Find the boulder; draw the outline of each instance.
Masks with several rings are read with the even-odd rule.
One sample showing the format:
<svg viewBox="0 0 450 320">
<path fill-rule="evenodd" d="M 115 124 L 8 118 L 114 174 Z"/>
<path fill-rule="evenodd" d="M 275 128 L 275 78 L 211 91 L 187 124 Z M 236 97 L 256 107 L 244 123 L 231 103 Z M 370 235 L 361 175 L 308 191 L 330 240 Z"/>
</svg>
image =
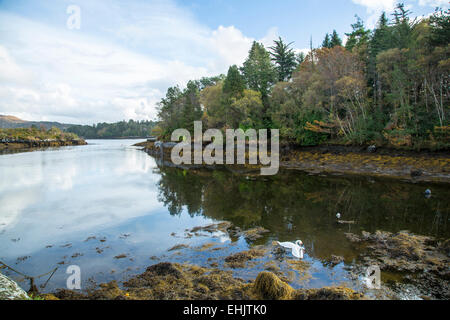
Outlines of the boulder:
<svg viewBox="0 0 450 320">
<path fill-rule="evenodd" d="M 18 284 L 4 275 L 3 276 L 0 272 L 0 300 L 29 300 L 30 298 L 25 291 L 21 288 L 20 288 Z"/>
</svg>

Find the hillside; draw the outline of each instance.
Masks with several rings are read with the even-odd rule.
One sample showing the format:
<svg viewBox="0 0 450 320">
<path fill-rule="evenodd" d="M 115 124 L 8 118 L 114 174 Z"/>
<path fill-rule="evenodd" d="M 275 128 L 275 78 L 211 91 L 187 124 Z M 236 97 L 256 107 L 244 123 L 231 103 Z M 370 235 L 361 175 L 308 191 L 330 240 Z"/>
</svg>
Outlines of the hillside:
<svg viewBox="0 0 450 320">
<path fill-rule="evenodd" d="M 73 125 L 71 124 L 63 124 L 58 122 L 42 121 L 29 121 L 23 120 L 13 116 L 5 115 L 0 115 L 0 129 L 24 128 L 29 128 L 33 126 L 39 127 L 44 126 L 47 130 L 55 127 L 59 129 L 64 130 Z"/>
</svg>

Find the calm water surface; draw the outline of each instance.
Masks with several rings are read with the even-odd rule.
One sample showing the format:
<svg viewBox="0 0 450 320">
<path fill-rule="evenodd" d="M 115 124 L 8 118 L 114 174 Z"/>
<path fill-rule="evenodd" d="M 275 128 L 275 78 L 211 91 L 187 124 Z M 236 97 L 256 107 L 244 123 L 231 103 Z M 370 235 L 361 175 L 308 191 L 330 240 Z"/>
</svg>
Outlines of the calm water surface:
<svg viewBox="0 0 450 320">
<path fill-rule="evenodd" d="M 65 272 L 68 265 L 77 265 L 81 267 L 83 288 L 89 287 L 92 283 L 114 280 L 122 281 L 159 261 L 169 261 L 207 265 L 215 260 L 223 268 L 223 257 L 256 245 L 270 245 L 273 240 L 290 241 L 302 239 L 307 249 L 306 261 L 310 262 L 312 277 L 306 280 L 291 279 L 293 287 L 317 287 L 339 284 L 356 286 L 349 275 L 352 266 L 358 262 L 358 250 L 345 238 L 345 233 L 382 230 L 395 232 L 404 230 L 445 239 L 450 237 L 449 218 L 450 191 L 446 185 L 413 184 L 396 181 L 334 176 L 313 176 L 296 172 L 283 172 L 272 178 L 253 177 L 222 171 L 189 171 L 158 166 L 152 157 L 132 146 L 137 140 L 91 140 L 88 146 L 69 147 L 22 153 L 0 155 L 0 260 L 30 276 L 43 274 L 58 266 L 58 270 L 43 291 L 51 291 L 65 286 L 67 276 Z M 186 229 L 226 220 L 245 230 L 259 225 L 271 231 L 262 238 L 252 242 L 222 234 L 202 235 L 186 238 Z M 245 279 L 253 279 L 273 257 L 268 256 L 248 268 L 234 270 L 236 275 Z M 336 212 L 341 212 L 344 220 L 355 220 L 355 225 L 336 225 Z M 329 266 L 331 255 L 344 256 L 345 262 L 333 267 Z M 27 288 L 29 284 L 12 271 L 1 270 Z M 197 250 L 201 245 L 212 243 L 224 250 Z M 179 251 L 167 251 L 177 244 L 187 244 L 190 248 Z M 433 188 L 432 199 L 424 199 L 423 190 Z M 38 280 L 38 285 L 44 284 L 48 276 Z M 117 255 L 126 255 L 126 258 L 116 259 Z"/>
</svg>

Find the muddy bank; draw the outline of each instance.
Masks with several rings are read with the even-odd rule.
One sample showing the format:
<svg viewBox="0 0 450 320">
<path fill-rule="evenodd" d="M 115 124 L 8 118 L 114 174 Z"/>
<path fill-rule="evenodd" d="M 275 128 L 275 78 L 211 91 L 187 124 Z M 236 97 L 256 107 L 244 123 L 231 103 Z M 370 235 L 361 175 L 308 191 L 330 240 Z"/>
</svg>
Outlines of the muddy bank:
<svg viewBox="0 0 450 320">
<path fill-rule="evenodd" d="M 450 183 L 450 153 L 446 151 L 435 152 L 427 151 L 420 152 L 404 150 L 370 147 L 330 146 L 308 147 L 282 146 L 280 150 L 280 168 L 285 169 L 299 170 L 313 174 L 329 173 L 333 174 L 362 175 L 378 177 L 385 177 L 401 179 L 413 182 L 437 182 Z M 174 143 L 165 143 L 147 141 L 135 145 L 141 147 L 150 155 L 166 163 L 170 163 L 171 153 Z M 258 170 L 259 166 L 247 166 L 227 165 L 226 168 L 235 171 L 251 171 Z M 203 167 L 212 169 L 218 166 L 196 165 L 183 165 L 182 168 L 196 168 Z"/>
<path fill-rule="evenodd" d="M 4 142 L 0 141 L 0 151 L 12 151 L 29 150 L 43 148 L 55 147 L 70 146 L 74 146 L 87 145 L 87 142 L 81 139 L 77 140 L 32 140 L 26 141 L 28 140 L 12 141 Z"/>
<path fill-rule="evenodd" d="M 45 299 L 53 300 L 57 299 L 66 300 L 258 300 L 262 299 L 277 300 L 355 300 L 366 299 L 364 295 L 344 287 L 330 287 L 318 289 L 295 290 L 288 284 L 271 272 L 261 272 L 254 281 L 245 282 L 241 279 L 233 277 L 231 272 L 190 265 L 184 265 L 163 262 L 151 266 L 143 273 L 126 281 L 122 289 L 115 281 L 100 285 L 98 289 L 91 290 L 86 293 L 81 293 L 68 290 L 60 290 L 53 294 L 43 295 Z"/>
</svg>

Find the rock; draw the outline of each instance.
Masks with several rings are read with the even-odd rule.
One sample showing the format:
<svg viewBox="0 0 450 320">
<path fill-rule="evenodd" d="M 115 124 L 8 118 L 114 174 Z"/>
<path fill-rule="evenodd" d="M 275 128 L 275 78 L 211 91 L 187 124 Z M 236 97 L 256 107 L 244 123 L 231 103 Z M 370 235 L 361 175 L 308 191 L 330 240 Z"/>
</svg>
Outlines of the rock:
<svg viewBox="0 0 450 320">
<path fill-rule="evenodd" d="M 267 233 L 271 232 L 270 231 L 262 227 L 255 227 L 257 228 L 250 229 L 244 232 L 244 238 L 248 240 L 249 241 L 254 241 L 263 237 L 262 234 Z"/>
<path fill-rule="evenodd" d="M 274 274 L 270 272 L 261 272 L 256 279 L 254 285 L 254 290 L 257 296 L 258 296 L 262 299 L 275 300 L 287 300 L 291 299 L 294 293 L 294 289 L 286 283 L 282 281 Z"/>
<path fill-rule="evenodd" d="M 326 287 L 320 289 L 298 290 L 293 298 L 296 300 L 361 300 L 366 299 L 364 295 L 360 293 L 358 293 L 352 289 L 344 287 Z"/>
<path fill-rule="evenodd" d="M 338 256 L 332 255 L 331 257 L 330 264 L 333 266 L 335 266 L 343 262 L 344 262 L 344 258 L 342 256 Z"/>
<path fill-rule="evenodd" d="M 337 223 L 340 224 L 354 224 L 357 222 L 353 221 L 348 221 L 338 220 Z"/>
<path fill-rule="evenodd" d="M 360 237 L 352 233 L 345 233 L 346 238 L 351 242 L 358 243 L 356 242 L 360 242 L 362 241 Z"/>
<path fill-rule="evenodd" d="M 185 244 L 180 244 L 176 245 L 168 250 L 169 252 L 172 251 L 176 251 L 184 249 L 189 248 L 189 246 Z"/>
<path fill-rule="evenodd" d="M 229 256 L 225 258 L 225 261 L 229 267 L 234 269 L 239 268 L 243 268 L 245 267 L 245 263 L 251 260 L 264 256 L 265 252 L 265 250 L 259 249 L 252 249 L 250 250 L 236 253 Z"/>
<path fill-rule="evenodd" d="M 374 145 L 372 145 L 368 147 L 367 150 L 369 153 L 375 153 L 377 151 L 377 147 Z"/>
<path fill-rule="evenodd" d="M 422 170 L 412 170 L 410 174 L 412 178 L 413 177 L 414 179 L 414 177 L 418 177 L 422 176 L 423 172 Z"/>
<path fill-rule="evenodd" d="M 0 300 L 30 300 L 30 298 L 27 294 L 17 283 L 5 276 L 0 273 Z"/>
<path fill-rule="evenodd" d="M 176 278 L 180 278 L 183 276 L 180 270 L 177 268 L 171 263 L 170 263 L 164 262 L 166 263 L 161 263 L 151 266 L 147 268 L 146 272 L 151 273 L 153 273 L 159 276 L 163 276 L 170 275 L 175 277 Z"/>
</svg>

